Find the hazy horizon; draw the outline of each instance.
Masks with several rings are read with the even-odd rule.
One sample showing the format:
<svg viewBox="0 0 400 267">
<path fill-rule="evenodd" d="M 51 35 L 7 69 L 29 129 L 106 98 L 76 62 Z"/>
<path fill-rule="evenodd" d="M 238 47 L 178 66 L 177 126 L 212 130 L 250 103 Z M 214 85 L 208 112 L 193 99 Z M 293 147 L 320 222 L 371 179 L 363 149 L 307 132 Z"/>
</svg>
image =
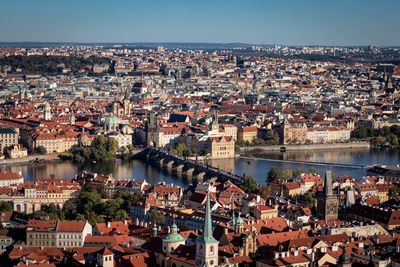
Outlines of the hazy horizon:
<svg viewBox="0 0 400 267">
<path fill-rule="evenodd" d="M 400 46 L 400 36 L 396 33 L 400 27 L 400 17 L 397 13 L 400 8 L 400 2 L 395 0 L 374 1 L 370 0 L 358 1 L 338 0 L 334 1 L 306 0 L 302 1 L 294 0 L 251 0 L 247 1 L 235 0 L 172 1 L 146 0 L 109 2 L 105 0 L 39 0 L 35 1 L 25 0 L 14 0 L 3 3 L 0 12 L 0 23 L 6 27 L 0 27 L 0 42 L 84 43 L 238 43 L 260 45 L 269 45 L 278 44 L 290 46 L 309 46 L 313 45 L 326 46 Z"/>
</svg>

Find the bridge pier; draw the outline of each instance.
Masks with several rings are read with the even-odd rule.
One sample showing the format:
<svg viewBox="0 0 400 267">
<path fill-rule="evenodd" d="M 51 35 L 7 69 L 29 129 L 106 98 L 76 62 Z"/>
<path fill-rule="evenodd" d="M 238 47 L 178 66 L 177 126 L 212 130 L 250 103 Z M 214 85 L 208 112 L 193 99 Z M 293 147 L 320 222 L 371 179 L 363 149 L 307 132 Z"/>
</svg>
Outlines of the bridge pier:
<svg viewBox="0 0 400 267">
<path fill-rule="evenodd" d="M 198 182 L 198 183 L 203 181 L 206 174 L 203 170 L 202 172 L 199 172 L 194 178 L 195 181 Z"/>
<path fill-rule="evenodd" d="M 162 168 L 164 164 L 164 158 L 160 158 L 162 159 L 158 160 L 158 164 L 159 168 Z"/>
<path fill-rule="evenodd" d="M 184 172 L 183 173 L 183 177 L 187 179 L 189 181 L 191 178 L 192 180 L 193 174 L 195 170 L 194 168 L 189 168 Z"/>
<path fill-rule="evenodd" d="M 173 168 L 173 173 L 179 177 L 180 179 L 182 176 L 184 165 L 185 164 L 177 164 L 179 165 L 175 165 Z"/>
<path fill-rule="evenodd" d="M 163 168 L 167 170 L 169 172 L 167 173 L 172 173 L 172 170 L 174 162 L 173 160 L 170 160 L 166 162 L 164 160 L 164 163 Z"/>
</svg>

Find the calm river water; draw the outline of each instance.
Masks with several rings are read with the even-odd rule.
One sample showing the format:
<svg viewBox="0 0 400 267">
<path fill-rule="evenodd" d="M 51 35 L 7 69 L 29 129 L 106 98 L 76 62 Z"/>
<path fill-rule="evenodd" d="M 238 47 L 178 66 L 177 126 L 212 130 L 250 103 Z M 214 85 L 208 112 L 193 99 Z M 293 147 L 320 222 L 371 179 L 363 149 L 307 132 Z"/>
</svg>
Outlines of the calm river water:
<svg viewBox="0 0 400 267">
<path fill-rule="evenodd" d="M 339 163 L 361 165 L 371 165 L 377 163 L 387 165 L 395 165 L 400 163 L 400 151 L 375 149 L 372 149 L 352 149 L 322 150 L 287 152 L 284 153 L 274 152 L 250 155 L 258 158 L 256 159 L 239 158 L 231 159 L 212 160 L 211 165 L 233 172 L 239 175 L 247 174 L 252 176 L 260 183 L 265 183 L 265 178 L 267 173 L 272 166 L 295 169 L 306 169 L 312 167 L 320 171 L 322 175 L 327 167 L 295 163 L 272 162 L 267 159 L 299 160 L 302 161 Z M 0 169 L 4 171 L 10 171 L 21 172 L 27 181 L 32 181 L 38 179 L 48 178 L 52 175 L 57 178 L 71 179 L 80 171 L 85 170 L 102 174 L 111 174 L 118 179 L 134 179 L 141 180 L 145 179 L 149 182 L 154 183 L 163 181 L 180 185 L 186 185 L 187 183 L 140 161 L 133 160 L 128 162 L 121 162 L 81 166 L 70 162 L 52 162 L 44 164 L 15 165 L 1 166 Z M 356 178 L 362 178 L 366 173 L 365 169 L 342 167 L 332 167 L 332 171 L 336 176 L 341 175 L 350 175 Z"/>
</svg>

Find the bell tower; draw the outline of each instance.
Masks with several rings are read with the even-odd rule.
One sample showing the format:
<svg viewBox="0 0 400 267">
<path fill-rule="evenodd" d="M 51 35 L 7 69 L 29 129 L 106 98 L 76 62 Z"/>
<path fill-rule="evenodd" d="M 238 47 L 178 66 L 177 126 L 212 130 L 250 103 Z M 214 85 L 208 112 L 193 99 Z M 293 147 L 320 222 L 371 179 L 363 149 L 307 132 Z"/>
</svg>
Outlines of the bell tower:
<svg viewBox="0 0 400 267">
<path fill-rule="evenodd" d="M 46 102 L 44 106 L 44 111 L 43 109 L 44 115 L 44 119 L 48 121 L 51 120 L 52 117 L 51 108 L 50 104 Z"/>
<path fill-rule="evenodd" d="M 327 170 L 325 176 L 324 187 L 323 191 L 318 197 L 317 208 L 318 214 L 318 218 L 325 220 L 337 219 L 338 217 L 338 200 L 337 195 L 333 194 L 332 183 L 332 172 L 329 170 Z"/>
<path fill-rule="evenodd" d="M 218 266 L 218 248 L 219 242 L 213 237 L 212 232 L 211 207 L 210 209 L 210 198 L 209 189 L 207 189 L 207 196 L 205 212 L 204 224 L 202 236 L 198 237 L 196 241 L 196 266 L 204 266 L 213 267 Z"/>
<path fill-rule="evenodd" d="M 151 111 L 149 115 L 148 120 L 146 124 L 146 143 L 147 147 L 155 147 L 155 148 L 159 146 L 159 126 L 158 121 L 154 113 L 154 112 Z"/>
</svg>

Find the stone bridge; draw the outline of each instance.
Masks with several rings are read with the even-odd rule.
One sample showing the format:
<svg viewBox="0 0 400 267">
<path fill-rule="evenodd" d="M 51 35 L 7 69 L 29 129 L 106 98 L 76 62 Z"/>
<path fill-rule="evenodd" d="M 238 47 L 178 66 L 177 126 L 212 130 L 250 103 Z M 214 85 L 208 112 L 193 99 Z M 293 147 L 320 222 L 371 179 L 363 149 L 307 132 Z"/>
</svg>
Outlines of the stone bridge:
<svg viewBox="0 0 400 267">
<path fill-rule="evenodd" d="M 179 178 L 184 179 L 190 182 L 201 182 L 212 178 L 216 178 L 220 181 L 230 180 L 236 184 L 241 183 L 243 177 L 211 166 L 199 161 L 189 159 L 172 154 L 164 150 L 149 147 L 136 154 L 135 158 L 146 162 L 175 176 Z"/>
</svg>

